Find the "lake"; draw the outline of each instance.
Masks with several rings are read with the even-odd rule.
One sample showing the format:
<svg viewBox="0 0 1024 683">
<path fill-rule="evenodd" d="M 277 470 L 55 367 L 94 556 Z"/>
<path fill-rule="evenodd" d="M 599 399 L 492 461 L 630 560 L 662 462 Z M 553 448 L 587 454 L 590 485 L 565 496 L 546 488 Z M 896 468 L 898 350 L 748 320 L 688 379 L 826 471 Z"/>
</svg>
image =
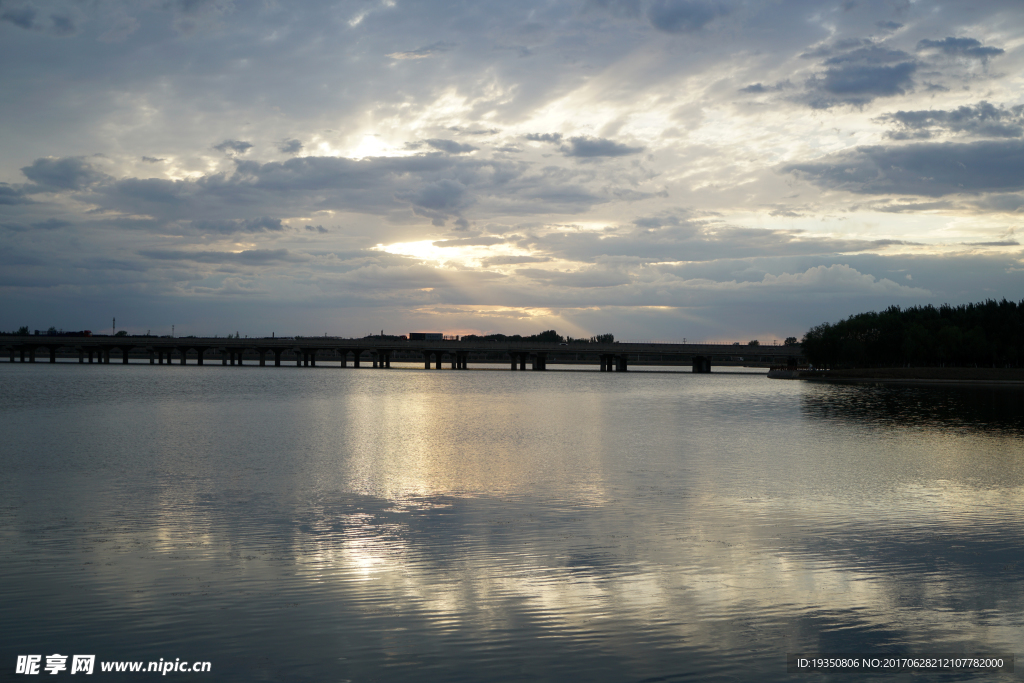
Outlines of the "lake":
<svg viewBox="0 0 1024 683">
<path fill-rule="evenodd" d="M 550 366 L 547 372 L 509 372 L 504 365 L 466 370 L 370 369 L 0 363 L 0 544 L 0 632 L 7 676 L 14 677 L 17 656 L 94 654 L 97 663 L 119 661 L 209 661 L 210 673 L 171 672 L 168 679 L 216 681 L 735 681 L 830 680 L 828 674 L 787 674 L 786 653 L 1014 653 L 1024 646 L 1024 392 L 1021 388 L 846 385 L 771 380 L 756 370 L 690 374 L 686 368 L 633 367 L 629 373 L 602 373 L 586 366 Z M 929 672 L 924 679 L 967 680 L 978 674 Z M 985 679 L 1016 680 L 1019 674 L 1000 673 Z M 891 672 L 857 676 L 893 680 Z"/>
</svg>

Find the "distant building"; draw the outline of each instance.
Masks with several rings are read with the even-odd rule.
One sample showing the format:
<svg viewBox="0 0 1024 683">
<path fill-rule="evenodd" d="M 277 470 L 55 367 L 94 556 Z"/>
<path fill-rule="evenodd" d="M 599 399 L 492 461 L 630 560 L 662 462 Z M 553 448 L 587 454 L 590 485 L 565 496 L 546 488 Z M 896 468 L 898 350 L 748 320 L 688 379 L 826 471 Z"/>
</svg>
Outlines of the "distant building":
<svg viewBox="0 0 1024 683">
<path fill-rule="evenodd" d="M 443 333 L 422 332 L 411 332 L 408 336 L 409 341 L 418 340 L 443 340 L 444 337 Z"/>
</svg>

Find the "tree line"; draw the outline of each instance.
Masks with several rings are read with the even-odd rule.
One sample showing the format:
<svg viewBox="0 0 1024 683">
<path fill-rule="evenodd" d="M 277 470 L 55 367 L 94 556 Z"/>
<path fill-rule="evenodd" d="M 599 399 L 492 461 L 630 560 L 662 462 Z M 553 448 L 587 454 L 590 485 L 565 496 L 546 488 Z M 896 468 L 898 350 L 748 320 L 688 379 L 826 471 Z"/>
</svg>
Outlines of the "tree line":
<svg viewBox="0 0 1024 683">
<path fill-rule="evenodd" d="M 587 338 L 576 338 L 560 335 L 554 330 L 548 330 L 530 336 L 497 334 L 483 335 L 464 335 L 460 338 L 464 341 L 519 341 L 553 343 L 559 343 L 582 344 L 586 343 L 607 344 L 614 342 L 614 335 L 609 333 L 594 336 Z"/>
<path fill-rule="evenodd" d="M 1024 359 L 1024 299 L 1019 304 L 1005 299 L 998 301 L 993 300 L 956 306 L 917 306 L 904 309 L 893 305 L 881 312 L 859 313 L 835 324 L 824 323 L 810 329 L 803 338 L 803 353 L 811 364 L 820 368 L 857 367 L 1018 367 Z"/>
</svg>

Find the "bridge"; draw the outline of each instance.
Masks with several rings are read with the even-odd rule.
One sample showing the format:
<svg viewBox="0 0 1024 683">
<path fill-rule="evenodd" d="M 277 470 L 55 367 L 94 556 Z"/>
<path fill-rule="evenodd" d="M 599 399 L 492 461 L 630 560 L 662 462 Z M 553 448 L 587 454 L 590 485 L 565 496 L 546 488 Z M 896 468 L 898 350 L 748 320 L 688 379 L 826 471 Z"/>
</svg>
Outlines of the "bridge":
<svg viewBox="0 0 1024 683">
<path fill-rule="evenodd" d="M 709 373 L 713 365 L 796 365 L 804 362 L 800 345 L 782 346 L 722 344 L 610 343 L 553 343 L 469 340 L 407 340 L 383 337 L 379 338 L 345 339 L 327 337 L 265 338 L 219 338 L 132 336 L 0 336 L 0 347 L 12 362 L 35 363 L 38 355 L 48 356 L 49 363 L 56 363 L 58 355 L 77 354 L 79 363 L 110 363 L 112 357 L 128 365 L 130 356 L 155 364 L 220 362 L 224 365 L 243 366 L 247 357 L 251 364 L 281 366 L 283 361 L 306 367 L 316 366 L 318 359 L 348 367 L 350 357 L 353 367 L 391 368 L 391 361 L 424 362 L 424 369 L 441 369 L 443 362 L 450 363 L 452 369 L 467 369 L 469 363 L 508 363 L 511 370 L 546 370 L 548 362 L 598 365 L 601 371 L 627 372 L 630 363 L 689 363 L 694 373 Z"/>
</svg>

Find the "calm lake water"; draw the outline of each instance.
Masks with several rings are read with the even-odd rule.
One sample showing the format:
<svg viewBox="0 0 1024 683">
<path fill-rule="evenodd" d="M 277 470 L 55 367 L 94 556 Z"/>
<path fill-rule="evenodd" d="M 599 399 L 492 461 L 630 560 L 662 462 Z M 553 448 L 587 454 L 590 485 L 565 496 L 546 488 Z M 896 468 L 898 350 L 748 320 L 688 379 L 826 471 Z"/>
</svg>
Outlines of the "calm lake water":
<svg viewBox="0 0 1024 683">
<path fill-rule="evenodd" d="M 762 374 L 630 371 L 622 374 L 553 367 L 550 371 L 369 369 L 1 363 L 0 368 L 0 636 L 4 678 L 14 678 L 17 655 L 92 654 L 100 661 L 210 661 L 211 674 L 168 673 L 168 679 L 214 681 L 691 681 L 851 680 L 851 674 L 788 674 L 785 653 L 1023 653 L 1024 643 L 1024 393 L 1021 389 L 842 386 L 770 380 Z M 879 680 L 936 680 L 938 674 L 878 674 Z M 152 680 L 158 674 L 101 674 L 91 679 Z M 987 675 L 984 680 L 1018 680 L 1024 663 L 1017 672 Z M 946 674 L 944 680 L 978 679 L 974 674 Z"/>
</svg>

